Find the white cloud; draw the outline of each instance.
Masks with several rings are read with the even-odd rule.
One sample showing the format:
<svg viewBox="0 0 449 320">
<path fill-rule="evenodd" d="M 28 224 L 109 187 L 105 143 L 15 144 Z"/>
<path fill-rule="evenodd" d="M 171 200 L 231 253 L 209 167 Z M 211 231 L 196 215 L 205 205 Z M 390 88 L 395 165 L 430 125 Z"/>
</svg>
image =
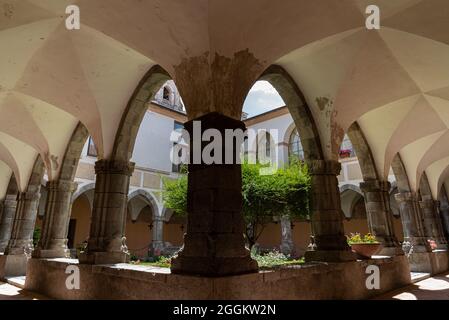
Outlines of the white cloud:
<svg viewBox="0 0 449 320">
<path fill-rule="evenodd" d="M 257 81 L 250 91 L 246 99 L 244 104 L 243 111 L 249 114 L 250 117 L 272 110 L 285 105 L 284 101 L 282 99 L 274 87 L 267 81 Z"/>
</svg>

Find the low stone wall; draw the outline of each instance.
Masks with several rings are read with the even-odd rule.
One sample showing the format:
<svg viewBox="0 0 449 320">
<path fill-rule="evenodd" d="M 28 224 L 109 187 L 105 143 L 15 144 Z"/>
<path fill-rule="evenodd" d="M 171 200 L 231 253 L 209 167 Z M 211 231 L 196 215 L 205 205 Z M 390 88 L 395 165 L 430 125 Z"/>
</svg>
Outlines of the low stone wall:
<svg viewBox="0 0 449 320">
<path fill-rule="evenodd" d="M 449 251 L 445 250 L 436 250 L 432 252 L 414 253 L 409 256 L 409 260 L 411 271 L 416 272 L 422 272 L 429 273 L 432 275 L 440 274 L 449 270 Z"/>
<path fill-rule="evenodd" d="M 405 256 L 377 259 L 354 262 L 309 264 L 298 267 L 283 268 L 275 271 L 263 271 L 254 274 L 217 278 L 205 278 L 170 274 L 169 269 L 154 269 L 121 265 L 109 266 L 80 265 L 80 290 L 68 290 L 65 283 L 69 275 L 64 272 L 71 263 L 78 265 L 77 260 L 55 260 L 31 259 L 28 263 L 25 289 L 58 299 L 127 299 L 170 300 L 174 299 L 183 300 L 187 299 L 202 300 L 206 299 L 255 300 L 268 300 L 272 299 L 287 300 L 314 299 L 365 299 L 411 284 L 409 265 Z M 365 269 L 370 265 L 377 265 L 380 270 L 380 290 L 368 290 L 365 283 L 368 276 Z"/>
</svg>

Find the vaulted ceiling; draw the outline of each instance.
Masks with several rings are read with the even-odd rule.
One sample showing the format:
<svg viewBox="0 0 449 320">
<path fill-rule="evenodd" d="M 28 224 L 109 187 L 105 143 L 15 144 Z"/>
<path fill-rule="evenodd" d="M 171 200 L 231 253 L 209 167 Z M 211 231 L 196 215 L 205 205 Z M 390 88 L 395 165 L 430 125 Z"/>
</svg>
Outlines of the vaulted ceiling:
<svg viewBox="0 0 449 320">
<path fill-rule="evenodd" d="M 221 0 L 0 0 L 0 199 L 13 171 L 18 178 L 20 187 L 24 191 L 36 156 L 40 154 L 46 163 L 49 179 L 57 179 L 64 151 L 78 121 L 83 122 L 95 140 L 100 156 L 106 158 L 111 155 L 116 132 L 128 101 L 143 75 L 155 64 L 161 65 L 177 81 L 189 114 L 215 110 L 235 116 L 235 110 L 240 110 L 245 96 L 231 99 L 237 106 L 218 102 L 220 86 L 210 84 L 220 80 L 235 83 L 230 95 L 241 95 L 248 90 L 263 70 L 272 64 L 281 65 L 293 78 L 305 96 L 316 122 L 326 158 L 335 158 L 344 133 L 354 121 L 358 121 L 372 150 L 380 175 L 387 176 L 393 156 L 399 152 L 404 162 L 413 189 L 417 188 L 422 173 L 426 171 L 435 197 L 441 185 L 449 180 L 449 147 L 446 142 L 449 135 L 449 6 L 448 0 L 285 0 L 281 1 L 259 0 L 228 1 Z M 65 8 L 71 4 L 78 4 L 81 10 L 81 30 L 68 31 L 65 27 Z M 381 15 L 381 30 L 365 29 L 365 8 L 371 4 L 379 5 Z M 232 60 L 240 52 L 248 52 L 252 58 L 233 66 Z M 226 58 L 233 68 L 217 69 L 218 56 Z M 233 74 L 230 78 L 216 76 L 220 72 Z M 208 97 L 209 91 L 212 98 L 203 103 L 198 97 Z M 204 95 L 198 95 L 200 89 L 206 91 Z M 182 69 L 187 64 L 193 68 Z"/>
</svg>

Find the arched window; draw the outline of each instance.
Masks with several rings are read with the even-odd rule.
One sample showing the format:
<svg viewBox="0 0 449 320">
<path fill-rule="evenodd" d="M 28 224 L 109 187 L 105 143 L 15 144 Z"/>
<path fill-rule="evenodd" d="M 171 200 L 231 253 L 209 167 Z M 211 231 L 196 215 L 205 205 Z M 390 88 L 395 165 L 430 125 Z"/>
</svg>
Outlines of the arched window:
<svg viewBox="0 0 449 320">
<path fill-rule="evenodd" d="M 271 150 L 272 146 L 272 138 L 269 132 L 267 131 L 266 130 L 265 134 L 260 137 L 258 142 L 256 146 L 256 160 L 259 161 L 266 161 L 270 159 L 272 154 Z M 261 155 L 262 159 L 260 157 Z"/>
<path fill-rule="evenodd" d="M 289 143 L 289 158 L 292 157 L 297 157 L 301 160 L 304 160 L 304 152 L 303 147 L 301 143 L 299 135 L 297 130 L 295 129 L 290 136 Z"/>
<path fill-rule="evenodd" d="M 164 87 L 163 90 L 163 99 L 169 101 L 170 101 L 170 94 L 171 92 L 169 88 L 168 87 Z"/>
</svg>

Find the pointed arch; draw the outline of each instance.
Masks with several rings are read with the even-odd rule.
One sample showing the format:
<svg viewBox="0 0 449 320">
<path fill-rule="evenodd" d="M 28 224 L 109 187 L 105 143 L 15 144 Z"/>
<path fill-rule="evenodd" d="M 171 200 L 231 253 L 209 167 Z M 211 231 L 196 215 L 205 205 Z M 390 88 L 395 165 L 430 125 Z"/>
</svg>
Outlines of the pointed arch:
<svg viewBox="0 0 449 320">
<path fill-rule="evenodd" d="M 277 91 L 285 103 L 293 118 L 300 136 L 302 145 L 304 150 L 304 154 L 305 160 L 320 160 L 324 159 L 320 138 L 314 119 L 303 94 L 300 90 L 291 76 L 280 65 L 272 65 L 264 71 L 259 80 L 264 80 L 269 82 Z"/>
<path fill-rule="evenodd" d="M 66 150 L 62 163 L 61 172 L 60 170 L 59 178 L 60 180 L 69 181 L 74 181 L 78 165 L 81 155 L 82 151 L 87 140 L 89 136 L 89 133 L 86 127 L 80 121 L 74 131 L 71 138 Z"/>
<path fill-rule="evenodd" d="M 392 163 L 392 169 L 396 179 L 398 191 L 401 193 L 404 192 L 411 192 L 411 189 L 407 173 L 403 163 L 400 155 L 397 153 L 394 157 Z"/>
<path fill-rule="evenodd" d="M 123 116 L 118 130 L 116 136 L 112 155 L 112 159 L 119 161 L 123 161 L 127 162 L 131 159 L 138 131 L 143 118 L 147 110 L 147 103 L 167 80 L 171 80 L 169 75 L 160 65 L 154 65 L 147 73 L 141 81 L 129 101 Z"/>
<path fill-rule="evenodd" d="M 371 150 L 365 137 L 360 127 L 356 121 L 349 128 L 347 134 L 352 144 L 358 159 L 359 164 L 361 169 L 363 178 L 365 181 L 370 180 L 379 180 L 379 177 Z"/>
</svg>

